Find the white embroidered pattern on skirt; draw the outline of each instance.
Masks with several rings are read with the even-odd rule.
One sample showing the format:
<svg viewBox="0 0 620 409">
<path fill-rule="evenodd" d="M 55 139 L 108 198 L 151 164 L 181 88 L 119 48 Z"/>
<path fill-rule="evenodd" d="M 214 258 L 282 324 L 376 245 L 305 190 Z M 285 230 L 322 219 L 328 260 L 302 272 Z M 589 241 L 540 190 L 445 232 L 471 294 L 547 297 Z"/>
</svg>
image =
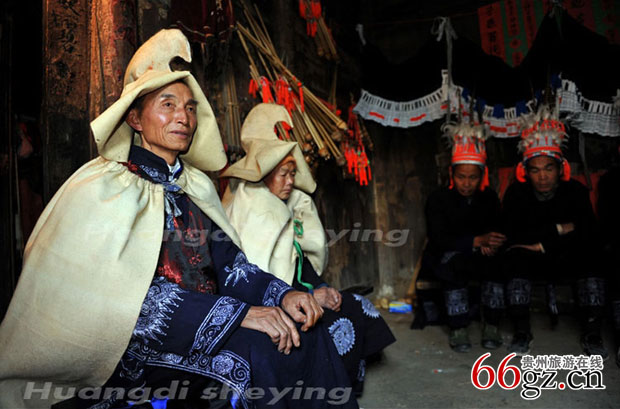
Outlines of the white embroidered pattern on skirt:
<svg viewBox="0 0 620 409">
<path fill-rule="evenodd" d="M 166 352 L 162 352 L 154 350 L 138 342 L 135 341 L 129 344 L 128 354 L 137 358 L 145 360 L 148 365 L 170 368 L 193 373 L 211 378 L 219 381 L 227 385 L 241 398 L 240 400 L 244 408 L 248 409 L 250 405 L 246 398 L 246 391 L 251 386 L 250 371 L 250 366 L 247 361 L 232 351 L 222 350 L 215 356 L 207 355 L 198 350 L 193 350 L 188 357 Z"/>
<path fill-rule="evenodd" d="M 371 301 L 366 298 L 362 296 L 357 294 L 353 294 L 353 297 L 362 304 L 362 309 L 365 315 L 372 318 L 378 318 L 380 315 L 380 313 L 372 303 Z"/>
<path fill-rule="evenodd" d="M 352 322 L 346 318 L 340 318 L 333 323 L 328 329 L 338 352 L 342 356 L 349 352 L 353 347 L 355 343 L 355 331 Z"/>
</svg>

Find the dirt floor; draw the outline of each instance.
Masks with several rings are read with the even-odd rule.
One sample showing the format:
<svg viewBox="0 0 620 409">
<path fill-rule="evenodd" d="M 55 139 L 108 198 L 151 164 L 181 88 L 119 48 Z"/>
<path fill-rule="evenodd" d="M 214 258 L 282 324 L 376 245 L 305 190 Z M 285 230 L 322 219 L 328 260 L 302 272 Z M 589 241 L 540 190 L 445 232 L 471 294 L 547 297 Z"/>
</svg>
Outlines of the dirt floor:
<svg viewBox="0 0 620 409">
<path fill-rule="evenodd" d="M 447 344 L 447 327 L 429 326 L 422 330 L 410 330 L 412 314 L 391 314 L 382 309 L 382 313 L 397 338 L 397 342 L 386 349 L 382 361 L 369 366 L 363 396 L 358 402 L 363 409 L 382 408 L 599 408 L 620 408 L 620 368 L 616 365 L 611 332 L 607 324 L 604 335 L 606 345 L 610 351 L 610 358 L 604 362 L 603 377 L 604 390 L 542 390 L 539 399 L 527 401 L 520 396 L 522 384 L 512 390 L 504 390 L 496 384 L 487 390 L 478 390 L 473 386 L 470 378 L 473 364 L 486 351 L 480 345 L 481 324 L 474 321 L 470 327 L 470 337 L 474 348 L 468 353 L 454 353 Z M 533 312 L 532 319 L 533 341 L 530 355 L 578 355 L 582 353 L 579 341 L 579 326 L 571 316 L 561 314 L 558 326 L 552 331 L 548 315 L 541 312 Z M 484 362 L 497 370 L 501 360 L 508 355 L 505 345 L 510 342 L 512 334 L 510 324 L 504 320 L 501 327 L 504 343 L 499 349 L 491 351 L 491 356 Z M 568 370 L 559 371 L 556 381 L 565 381 Z M 521 367 L 519 357 L 510 360 L 509 364 Z M 483 374 L 482 381 L 486 380 Z"/>
</svg>

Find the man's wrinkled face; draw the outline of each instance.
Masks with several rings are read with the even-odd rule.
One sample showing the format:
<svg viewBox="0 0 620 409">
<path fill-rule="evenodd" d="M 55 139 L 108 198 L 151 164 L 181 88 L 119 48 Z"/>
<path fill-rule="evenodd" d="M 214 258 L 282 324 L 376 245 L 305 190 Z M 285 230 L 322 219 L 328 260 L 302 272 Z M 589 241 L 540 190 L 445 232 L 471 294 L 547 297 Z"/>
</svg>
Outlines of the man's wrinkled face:
<svg viewBox="0 0 620 409">
<path fill-rule="evenodd" d="M 560 175 L 560 167 L 556 159 L 547 156 L 538 156 L 531 159 L 527 162 L 526 168 L 527 174 L 535 190 L 540 193 L 546 193 L 552 191 L 558 183 Z"/>
<path fill-rule="evenodd" d="M 291 194 L 295 180 L 296 170 L 296 164 L 294 160 L 291 156 L 286 156 L 264 179 L 264 183 L 274 195 L 283 200 L 287 200 Z"/>
<path fill-rule="evenodd" d="M 187 151 L 190 145 L 197 126 L 197 102 L 188 86 L 182 82 L 175 82 L 145 95 L 142 106 L 131 110 L 128 115 L 127 120 L 128 124 L 142 135 L 142 147 L 161 157 L 170 165 L 174 164 L 179 153 Z"/>
<path fill-rule="evenodd" d="M 461 164 L 453 166 L 452 175 L 455 187 L 459 194 L 465 197 L 469 197 L 473 195 L 480 186 L 482 175 L 482 171 L 479 165 L 472 164 Z"/>
</svg>

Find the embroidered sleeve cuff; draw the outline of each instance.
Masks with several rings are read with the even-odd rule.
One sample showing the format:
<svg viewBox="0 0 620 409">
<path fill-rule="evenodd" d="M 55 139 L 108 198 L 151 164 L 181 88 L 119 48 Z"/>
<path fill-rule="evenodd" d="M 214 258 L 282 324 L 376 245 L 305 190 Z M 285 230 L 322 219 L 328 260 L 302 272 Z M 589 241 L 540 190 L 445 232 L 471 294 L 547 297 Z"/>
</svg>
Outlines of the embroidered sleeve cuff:
<svg viewBox="0 0 620 409">
<path fill-rule="evenodd" d="M 162 277 L 155 277 L 143 302 L 140 313 L 133 331 L 133 336 L 147 345 L 164 346 L 167 340 L 170 325 L 176 312 L 184 302 L 184 300 L 189 292 L 181 288 L 176 284 L 168 282 Z"/>
<path fill-rule="evenodd" d="M 216 352 L 229 336 L 242 322 L 249 309 L 249 305 L 231 297 L 222 296 L 211 309 L 199 327 L 194 340 L 191 351 L 201 351 L 202 353 L 210 355 Z"/>
<path fill-rule="evenodd" d="M 264 294 L 262 302 L 262 306 L 279 306 L 285 294 L 294 289 L 283 281 L 278 279 L 273 279 L 269 284 Z"/>
</svg>

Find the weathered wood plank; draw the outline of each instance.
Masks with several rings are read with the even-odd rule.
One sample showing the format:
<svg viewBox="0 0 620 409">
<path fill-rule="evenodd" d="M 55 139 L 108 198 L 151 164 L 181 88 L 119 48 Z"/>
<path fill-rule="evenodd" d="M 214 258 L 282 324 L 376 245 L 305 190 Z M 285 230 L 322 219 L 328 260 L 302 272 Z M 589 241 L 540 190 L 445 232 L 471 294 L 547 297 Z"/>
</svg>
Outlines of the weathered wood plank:
<svg viewBox="0 0 620 409">
<path fill-rule="evenodd" d="M 44 36 L 43 51 L 44 65 L 42 118 L 44 173 L 44 200 L 48 201 L 70 174 L 90 158 L 89 145 L 90 134 L 88 117 L 89 85 L 90 76 L 89 67 L 89 32 L 90 0 L 45 0 L 43 4 L 43 30 Z"/>
</svg>

